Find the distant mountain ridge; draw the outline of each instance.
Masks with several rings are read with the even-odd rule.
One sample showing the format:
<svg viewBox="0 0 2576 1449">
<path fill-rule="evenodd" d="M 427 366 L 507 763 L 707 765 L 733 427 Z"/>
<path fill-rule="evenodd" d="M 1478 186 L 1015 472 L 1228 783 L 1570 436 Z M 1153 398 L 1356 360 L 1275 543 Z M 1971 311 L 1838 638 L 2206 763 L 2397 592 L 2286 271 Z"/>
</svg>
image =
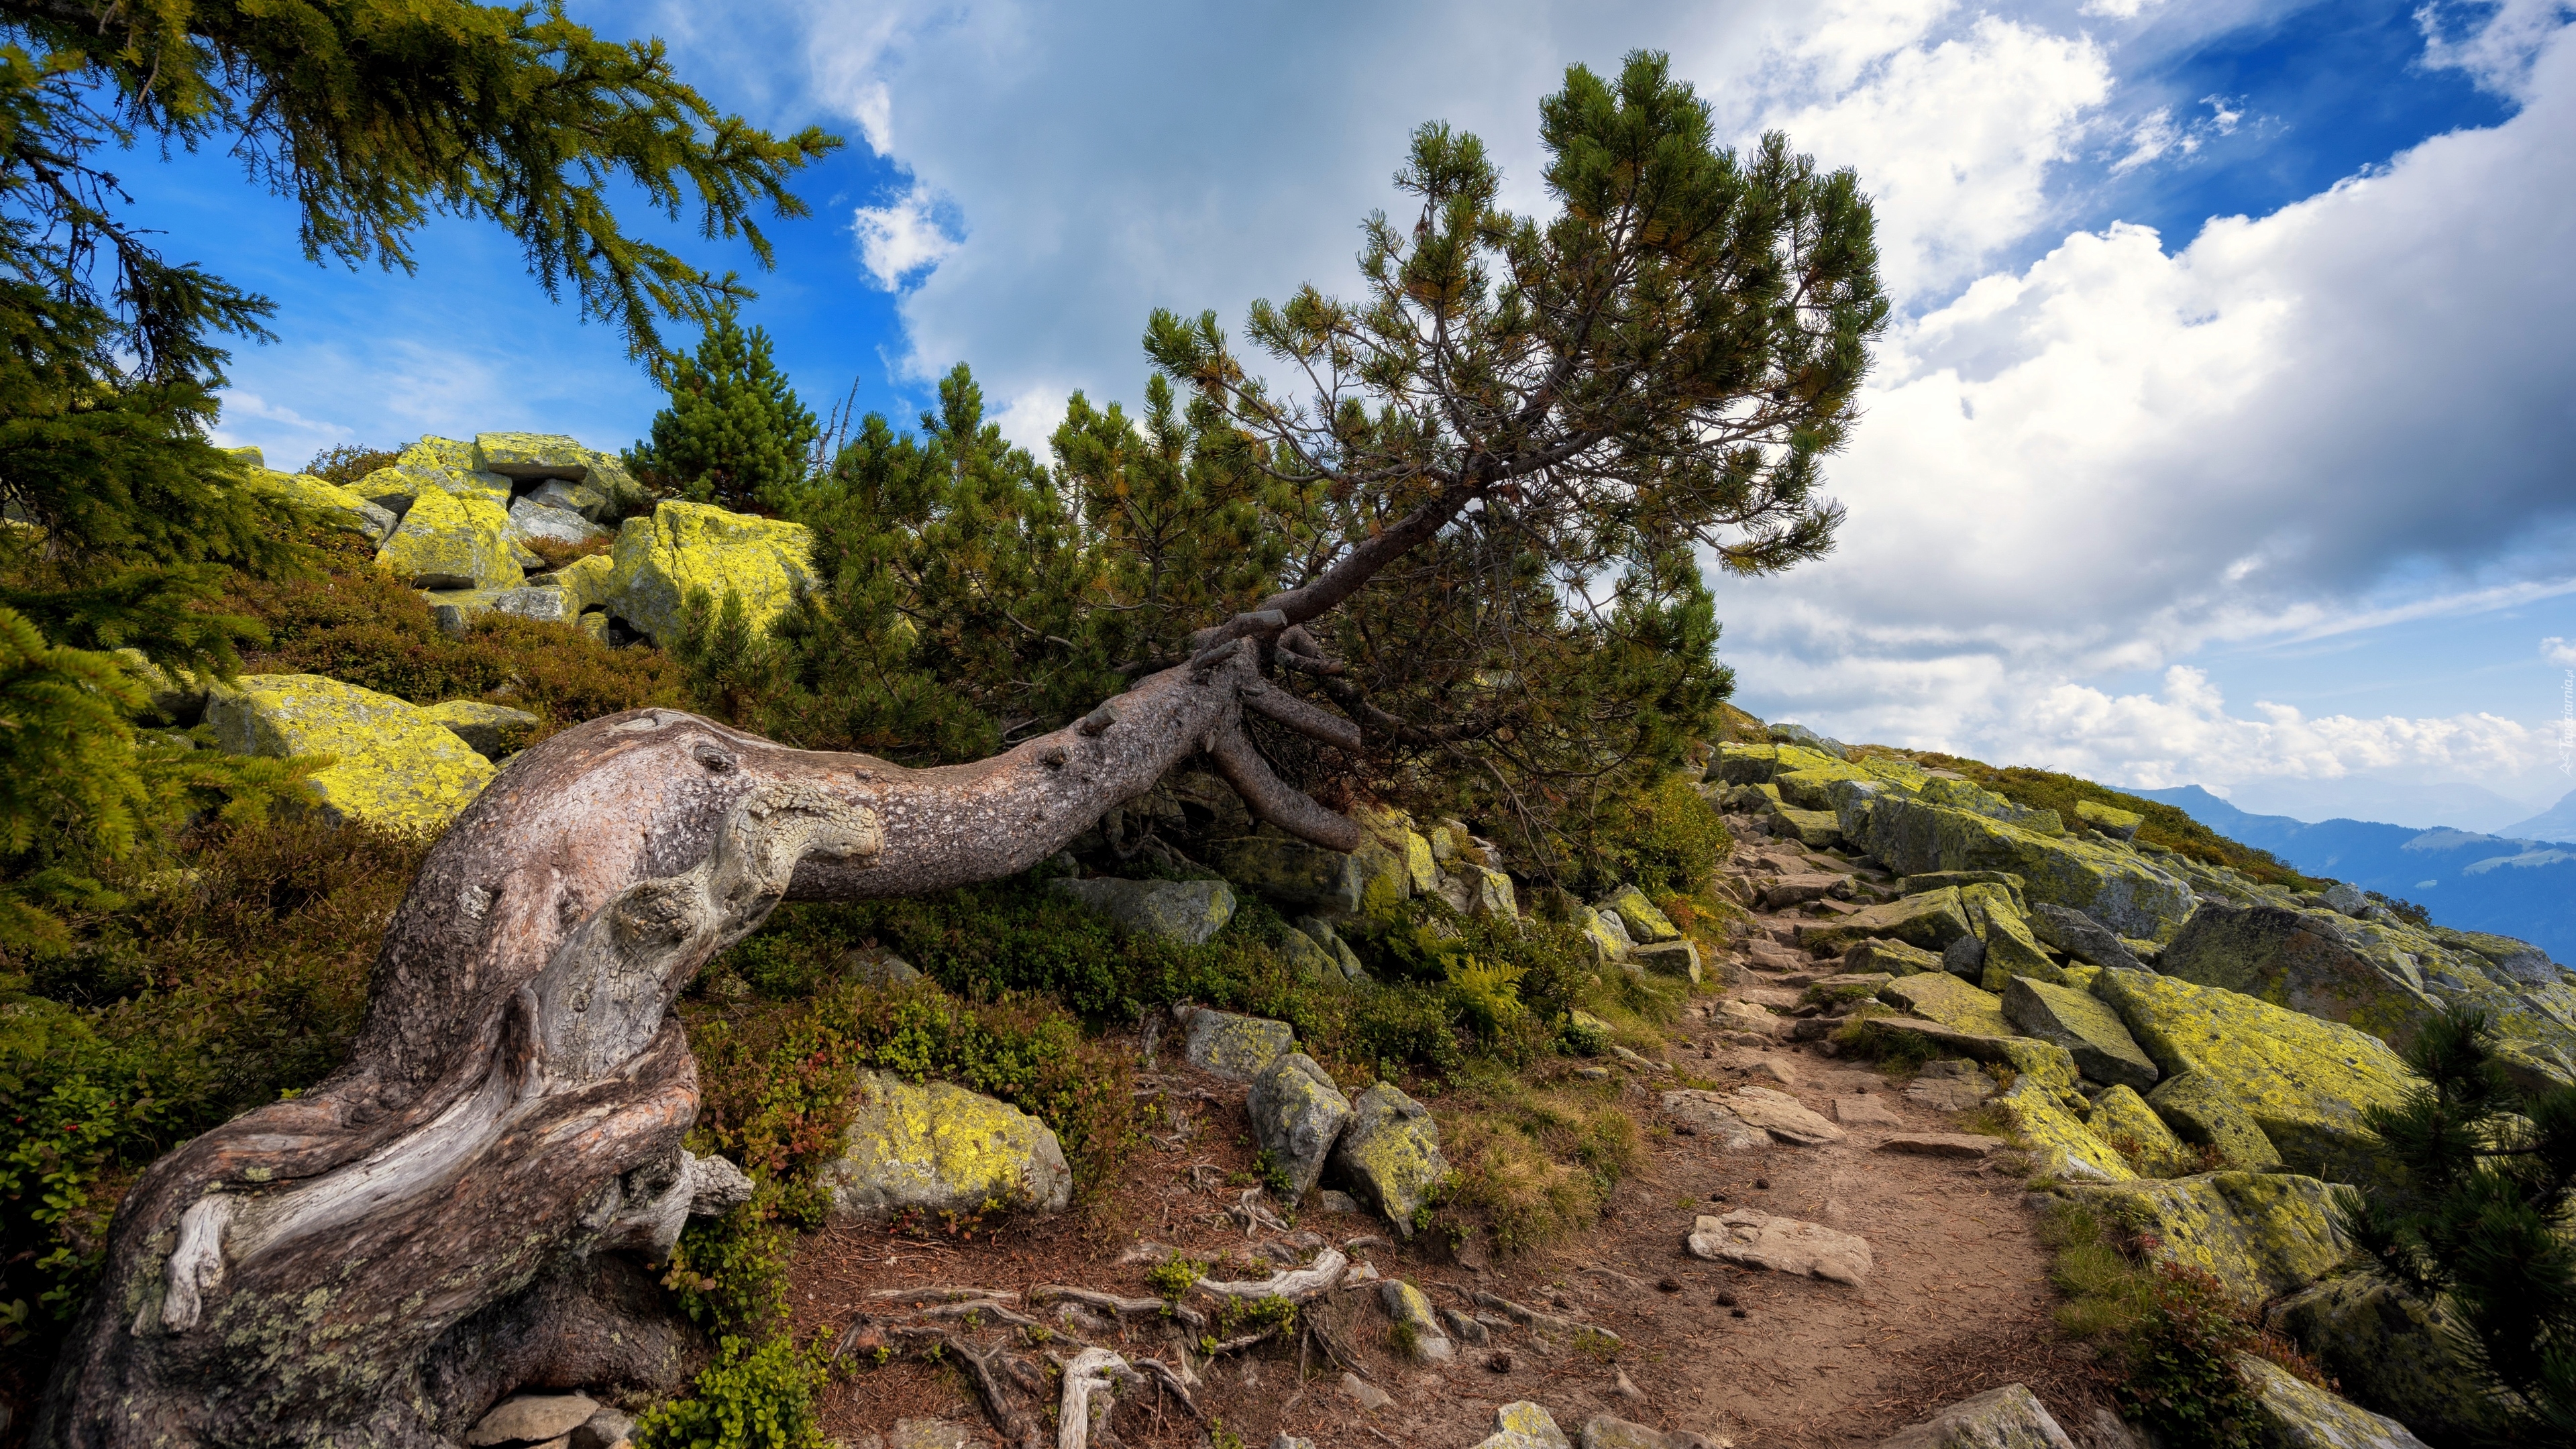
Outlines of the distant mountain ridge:
<svg viewBox="0 0 2576 1449">
<path fill-rule="evenodd" d="M 2457 929 L 2493 932 L 2530 941 L 2562 963 L 2576 963 L 2576 842 L 2526 835 L 2520 827 L 2510 836 L 2340 819 L 2311 823 L 2290 817 L 2248 813 L 2196 785 L 2166 789 L 2129 789 L 2127 793 L 2175 806 L 2218 833 L 2272 853 L 2302 873 L 2351 881 L 2358 886 L 2425 906 L 2436 923 Z M 2576 793 L 2523 826 L 2545 826 L 2576 810 Z"/>
<path fill-rule="evenodd" d="M 2514 838 L 2530 838 L 2555 842 L 2576 842 L 2576 790 L 2572 790 L 2547 811 L 2505 827 L 2501 834 Z"/>
</svg>

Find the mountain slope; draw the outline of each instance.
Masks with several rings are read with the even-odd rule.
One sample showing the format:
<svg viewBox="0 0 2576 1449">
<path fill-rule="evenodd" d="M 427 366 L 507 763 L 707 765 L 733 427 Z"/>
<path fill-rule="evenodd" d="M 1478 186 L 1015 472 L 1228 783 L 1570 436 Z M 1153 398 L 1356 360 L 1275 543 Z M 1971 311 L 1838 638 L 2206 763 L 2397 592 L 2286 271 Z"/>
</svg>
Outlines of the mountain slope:
<svg viewBox="0 0 2576 1449">
<path fill-rule="evenodd" d="M 2303 872 L 2340 879 L 2424 906 L 2437 923 L 2458 929 L 2489 931 L 2530 941 L 2561 962 L 2576 961 L 2576 845 L 2343 819 L 2314 823 L 2246 812 L 2196 786 L 2129 792 L 2175 806 L 2218 833 L 2275 854 Z"/>
<path fill-rule="evenodd" d="M 2506 827 L 2501 833 L 2510 838 L 2527 838 L 2556 842 L 2576 842 L 2576 791 L 2570 791 L 2547 811 Z"/>
</svg>

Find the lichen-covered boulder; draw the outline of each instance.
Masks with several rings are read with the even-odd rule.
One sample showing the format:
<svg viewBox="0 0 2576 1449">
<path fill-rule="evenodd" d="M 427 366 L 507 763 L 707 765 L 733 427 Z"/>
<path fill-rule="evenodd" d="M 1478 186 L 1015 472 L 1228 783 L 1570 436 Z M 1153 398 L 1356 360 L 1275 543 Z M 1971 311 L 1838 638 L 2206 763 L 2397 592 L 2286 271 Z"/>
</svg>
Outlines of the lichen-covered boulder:
<svg viewBox="0 0 2576 1449">
<path fill-rule="evenodd" d="M 1839 815 L 1835 811 L 1809 810 L 1780 805 L 1771 812 L 1771 832 L 1774 836 L 1795 840 L 1811 849 L 1826 849 L 1835 845 L 1842 839 Z"/>
<path fill-rule="evenodd" d="M 2154 1086 L 2161 1074 L 2115 1013 L 2101 1001 L 2085 992 L 2016 976 L 2007 982 L 2001 996 L 2001 1010 L 2021 1034 L 2067 1047 L 2083 1076 L 2106 1085 L 2124 1085 L 2141 1091 Z"/>
<path fill-rule="evenodd" d="M 2185 1072 L 2160 1083 L 2144 1100 L 2183 1142 L 2212 1149 L 2229 1166 L 2251 1170 L 2270 1170 L 2281 1166 L 2284 1158 L 2249 1110 L 2210 1073 Z"/>
<path fill-rule="evenodd" d="M 2268 1360 L 2241 1352 L 2232 1359 L 2237 1371 L 2271 1423 L 2277 1441 L 2287 1449 L 2426 1449 L 2421 1440 L 2397 1421 L 2371 1412 L 2310 1384 Z"/>
<path fill-rule="evenodd" d="M 524 540 L 534 539 L 569 545 L 578 545 L 594 539 L 609 537 L 608 532 L 576 512 L 540 503 L 531 497 L 524 496 L 513 500 L 508 509 L 515 537 Z"/>
<path fill-rule="evenodd" d="M 2495 1402 L 2481 1387 L 2476 1373 L 2455 1349 L 2447 1312 L 2372 1274 L 2353 1272 L 2324 1279 L 2275 1303 L 2266 1312 L 2265 1325 L 2291 1341 L 2356 1404 L 2405 1424 L 2435 1444 L 2492 1441 L 2501 1427 Z"/>
<path fill-rule="evenodd" d="M 2001 999 L 1942 971 L 1897 978 L 1879 992 L 1880 999 L 1921 1017 L 1971 1034 L 2000 1037 L 2018 1034 L 2003 1013 Z"/>
<path fill-rule="evenodd" d="M 2209 1272 L 2250 1305 L 2308 1286 L 2343 1262 L 2351 1248 L 2335 1226 L 2330 1187 L 2314 1178 L 2286 1173 L 2227 1171 L 2179 1178 L 2069 1187 L 2075 1197 L 2126 1229 L 2150 1234 L 2157 1256 Z"/>
<path fill-rule="evenodd" d="M 591 610 L 605 608 L 613 600 L 615 585 L 613 560 L 607 555 L 590 555 L 573 561 L 554 573 L 554 586 L 563 593 L 566 607 L 574 617 Z"/>
<path fill-rule="evenodd" d="M 512 550 L 510 519 L 505 509 L 486 498 L 461 496 L 433 489 L 416 499 L 378 553 L 377 566 L 415 588 L 509 589 L 521 585 L 525 575 Z"/>
<path fill-rule="evenodd" d="M 1330 1156 L 1329 1165 L 1336 1178 L 1354 1197 L 1383 1216 L 1402 1237 L 1409 1238 L 1421 1225 L 1432 1195 L 1448 1177 L 1451 1169 L 1440 1149 L 1440 1131 L 1428 1108 L 1392 1085 L 1381 1081 L 1354 1099 L 1352 1114 Z"/>
<path fill-rule="evenodd" d="M 1251 1080 L 1275 1061 L 1295 1049 L 1295 1031 L 1285 1022 L 1196 1007 L 1188 1009 L 1183 1022 L 1186 1060 L 1205 1070 L 1237 1080 Z"/>
<path fill-rule="evenodd" d="M 1986 990 L 2000 992 L 2007 980 L 2022 976 L 2062 985 L 2064 973 L 2040 947 L 2010 894 L 2001 886 L 1983 883 L 1960 887 L 1961 902 L 1975 934 L 1984 948 L 1981 964 Z"/>
<path fill-rule="evenodd" d="M 883 1221 L 910 1212 L 965 1215 L 1005 1209 L 1054 1214 L 1070 1205 L 1074 1183 L 1056 1135 L 1039 1120 L 1004 1103 L 946 1082 L 914 1083 L 886 1072 L 862 1072 L 854 1094 L 855 1114 L 843 1138 L 843 1151 L 822 1173 L 834 1218 L 850 1221 Z"/>
<path fill-rule="evenodd" d="M 1647 897 L 1644 892 L 1633 884 L 1624 884 L 1596 903 L 1598 910 L 1618 916 L 1632 943 L 1650 943 L 1679 940 L 1682 933 Z"/>
<path fill-rule="evenodd" d="M 2136 1040 L 2167 1078 L 2148 1099 L 2169 1122 L 2176 1120 L 2165 1104 L 2198 1087 L 2176 1087 L 2183 1075 L 2197 1073 L 2236 1102 L 2291 1169 L 2331 1181 L 2371 1183 L 2378 1175 L 2375 1139 L 2361 1119 L 2368 1106 L 2398 1106 L 2417 1080 L 2386 1043 L 2354 1027 L 2310 1017 L 2245 995 L 2143 971 L 2104 969 L 2094 982 L 2093 992 L 2117 1012 Z"/>
<path fill-rule="evenodd" d="M 2102 834 L 2124 841 L 2132 839 L 2144 822 L 2144 817 L 2138 813 L 2083 799 L 2075 807 L 2078 820 Z"/>
<path fill-rule="evenodd" d="M 1942 960 L 1938 954 L 1904 942 L 1887 938 L 1873 938 L 1854 943 L 1843 953 L 1840 969 L 1845 973 L 1882 972 L 1894 977 L 1942 971 Z"/>
<path fill-rule="evenodd" d="M 1285 1178 L 1282 1201 L 1292 1208 L 1318 1185 L 1332 1147 L 1352 1114 L 1351 1105 L 1328 1073 L 1305 1053 L 1289 1052 L 1254 1077 L 1246 1098 L 1246 1109 L 1258 1148 L 1269 1157 L 1270 1166 Z"/>
<path fill-rule="evenodd" d="M 2436 934 L 2390 921 L 2361 921 L 2339 912 L 2268 905 L 2227 906 L 2204 905 L 2157 962 L 2163 974 L 2264 999 L 2309 1016 L 2350 1023 L 2404 1051 L 2423 1024 L 2454 1003 L 2482 1007 L 2498 1032 L 2497 1057 L 2529 1089 L 2576 1080 L 2576 1018 L 2565 1015 L 2576 994 L 2559 995 L 2503 972 L 2482 952 L 2450 946 Z M 2486 942 L 2534 949 L 2502 937 L 2483 937 Z"/>
<path fill-rule="evenodd" d="M 2027 919 L 2033 935 L 2042 942 L 2064 952 L 2079 961 L 2099 967 L 2144 968 L 2117 934 L 2082 912 L 2046 901 L 2030 906 Z"/>
<path fill-rule="evenodd" d="M 1703 982 L 1703 969 L 1697 945 L 1691 941 L 1679 939 L 1632 947 L 1627 964 L 1646 973 L 1681 978 L 1695 985 Z"/>
<path fill-rule="evenodd" d="M 503 432 L 477 433 L 473 447 L 473 467 L 521 481 L 538 480 L 582 481 L 589 475 L 591 452 L 569 436 Z"/>
<path fill-rule="evenodd" d="M 1518 914 L 1514 890 L 1510 877 L 1498 869 L 1464 860 L 1449 862 L 1437 879 L 1436 894 L 1462 915 L 1494 917 L 1508 919 Z"/>
<path fill-rule="evenodd" d="M 1278 905 L 1332 921 L 1360 915 L 1371 874 L 1362 853 L 1337 851 L 1290 838 L 1268 827 L 1256 834 L 1212 842 L 1210 860 L 1235 885 Z"/>
<path fill-rule="evenodd" d="M 2127 1182 L 2138 1175 L 2118 1149 L 2089 1127 L 2080 1114 L 2088 1107 L 2081 1095 L 2066 1086 L 2045 1081 L 2034 1075 L 2021 1075 L 1995 1101 L 2012 1117 L 2037 1174 L 2071 1182 Z"/>
<path fill-rule="evenodd" d="M 435 624 L 444 632 L 458 637 L 466 633 L 472 619 L 483 614 L 500 613 L 542 622 L 569 622 L 574 615 L 568 597 L 560 588 L 542 585 L 527 585 L 505 589 L 442 589 L 422 591 L 424 599 L 429 603 Z"/>
<path fill-rule="evenodd" d="M 1901 874 L 1957 870 L 1994 870 L 2021 876 L 2029 902 L 2049 902 L 2081 910 L 2126 936 L 2163 942 L 2172 939 L 2195 908 L 2191 886 L 2126 849 L 2050 836 L 1980 814 L 1914 799 L 1894 798 L 1880 801 L 1871 811 L 1868 852 Z"/>
<path fill-rule="evenodd" d="M 1107 918 L 1121 934 L 1192 945 L 1205 943 L 1232 918 L 1236 903 L 1233 891 L 1225 881 L 1205 880 L 1183 881 L 1101 878 L 1085 880 L 1059 879 L 1050 883 L 1050 889 L 1074 899 Z"/>
<path fill-rule="evenodd" d="M 1633 945 L 1623 923 L 1616 914 L 1597 910 L 1588 906 L 1578 906 L 1573 910 L 1571 922 L 1590 950 L 1595 965 L 1608 965 L 1623 961 Z"/>
<path fill-rule="evenodd" d="M 2075 1449 L 2071 1440 L 2030 1390 L 2017 1382 L 1955 1403 L 1925 1422 L 1911 1426 L 1881 1442 L 1879 1449 Z"/>
<path fill-rule="evenodd" d="M 1958 888 L 1946 887 L 1874 905 L 1832 921 L 1799 926 L 1798 942 L 1811 950 L 1838 951 L 1859 940 L 1874 937 L 1891 938 L 1937 953 L 1955 941 L 1974 934 Z"/>
<path fill-rule="evenodd" d="M 246 675 L 233 683 L 211 685 L 204 715 L 220 747 L 228 753 L 274 757 L 332 755 L 337 761 L 306 781 L 326 817 L 404 830 L 440 830 L 494 778 L 493 765 L 423 710 L 399 699 L 315 675 Z"/>
<path fill-rule="evenodd" d="M 290 474 L 258 468 L 251 476 L 251 487 L 286 499 L 325 520 L 335 522 L 365 536 L 370 542 L 380 544 L 395 530 L 397 519 L 392 511 L 357 492 L 307 474 Z"/>
<path fill-rule="evenodd" d="M 1568 1439 L 1543 1407 L 1531 1401 L 1517 1401 L 1500 1406 L 1495 1412 L 1495 1431 L 1476 1445 L 1474 1449 L 1572 1449 Z"/>
<path fill-rule="evenodd" d="M 709 505 L 664 501 L 648 516 L 627 519 L 621 526 L 611 552 L 610 611 L 665 647 L 678 637 L 686 598 L 701 588 L 720 604 L 728 594 L 740 599 L 747 624 L 758 632 L 788 610 L 799 593 L 814 586 L 810 531 L 801 524 L 734 513 Z"/>
<path fill-rule="evenodd" d="M 541 722 L 537 714 L 481 701 L 453 700 L 422 708 L 424 716 L 459 736 L 472 750 L 491 760 L 524 748 Z"/>
<path fill-rule="evenodd" d="M 1411 1284 L 1400 1279 L 1390 1279 L 1379 1284 L 1381 1305 L 1396 1330 L 1407 1357 L 1417 1364 L 1434 1365 L 1453 1361 L 1456 1348 L 1444 1331 L 1426 1295 Z"/>
<path fill-rule="evenodd" d="M 1312 979 L 1334 979 L 1343 975 L 1339 962 L 1313 938 L 1303 931 L 1291 930 L 1282 937 L 1276 951 L 1280 959 L 1302 976 Z"/>
<path fill-rule="evenodd" d="M 2087 1125 L 2092 1134 L 2120 1152 L 2123 1158 L 2139 1168 L 2144 1175 L 2161 1176 L 2175 1173 L 2187 1162 L 2187 1148 L 2171 1128 L 2135 1090 L 2125 1085 L 2109 1088 L 2093 1099 Z"/>
</svg>

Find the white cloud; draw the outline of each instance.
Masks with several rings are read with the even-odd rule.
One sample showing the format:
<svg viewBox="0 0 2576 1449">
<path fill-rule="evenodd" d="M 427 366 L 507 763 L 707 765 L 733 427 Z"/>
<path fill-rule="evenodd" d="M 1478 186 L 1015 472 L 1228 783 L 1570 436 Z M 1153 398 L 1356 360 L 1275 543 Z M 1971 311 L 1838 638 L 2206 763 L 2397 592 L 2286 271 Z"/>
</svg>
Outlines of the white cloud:
<svg viewBox="0 0 2576 1449">
<path fill-rule="evenodd" d="M 2564 638 L 2553 636 L 2541 640 L 2541 652 L 2544 658 L 2553 664 L 2576 668 L 2576 644 Z"/>
<path fill-rule="evenodd" d="M 898 291 L 914 276 L 934 267 L 957 251 L 964 239 L 949 235 L 949 224 L 938 215 L 939 207 L 917 182 L 900 197 L 885 206 L 857 208 L 853 226 L 864 267 L 882 290 Z"/>
<path fill-rule="evenodd" d="M 2084 758 L 2133 780 L 2192 767 L 2220 778 L 2261 754 L 2357 769 L 2382 756 L 2429 767 L 2434 756 L 2399 745 L 2439 739 L 2459 768 L 2503 770 L 2512 752 L 2460 744 L 2506 737 L 2483 726 L 2430 720 L 2291 727 L 2265 714 L 2220 727 L 2214 704 L 2189 693 L 2156 709 L 2094 701 L 2070 679 L 2167 665 L 2210 643 L 2337 631 L 2566 594 L 2576 509 L 2558 462 L 2576 449 L 2564 391 L 2576 371 L 2576 281 L 2558 261 L 2576 250 L 2576 48 L 2560 41 L 2537 64 L 2528 109 L 2497 128 L 2436 137 L 2386 168 L 2260 219 L 2220 218 L 2175 254 L 2138 226 L 2077 234 L 2020 273 L 1985 276 L 1893 338 L 1853 447 L 1834 477 L 1853 514 L 1837 556 L 1783 580 L 1720 585 L 1730 647 L 1753 687 L 1850 738 L 1908 737 L 2018 758 Z"/>
<path fill-rule="evenodd" d="M 2576 4 L 2566 0 L 2428 0 L 2414 14 L 2426 42 L 2423 64 L 2432 69 L 2459 69 L 2469 74 L 2482 88 L 2517 99 L 2527 99 L 2537 59 L 2571 18 L 2576 18 Z"/>
</svg>

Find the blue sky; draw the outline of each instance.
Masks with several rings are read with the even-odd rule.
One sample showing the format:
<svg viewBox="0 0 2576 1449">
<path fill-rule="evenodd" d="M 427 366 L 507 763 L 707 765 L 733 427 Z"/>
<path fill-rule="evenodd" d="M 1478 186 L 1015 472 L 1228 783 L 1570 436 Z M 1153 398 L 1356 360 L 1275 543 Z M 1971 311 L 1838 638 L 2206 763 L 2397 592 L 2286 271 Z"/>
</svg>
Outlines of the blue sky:
<svg viewBox="0 0 2576 1449">
<path fill-rule="evenodd" d="M 1867 423 L 1832 476 L 1854 519 L 1836 558 L 1777 579 L 1720 587 L 1745 705 L 1844 735 L 2077 770 L 2122 784 L 2206 783 L 2256 810 L 2446 809 L 2427 787 L 2460 786 L 2445 823 L 2495 828 L 2576 786 L 2560 766 L 2561 685 L 2576 656 L 2576 320 L 2576 53 L 2564 0 L 2495 5 L 2102 0 L 2083 5 L 1471 3 L 1069 7 L 973 0 L 767 7 L 575 5 L 602 31 L 665 36 L 685 73 L 722 102 L 778 127 L 820 122 L 853 142 L 803 184 L 815 215 L 774 227 L 779 261 L 751 312 L 817 410 L 844 393 L 905 420 L 954 360 L 973 363 L 1013 437 L 1040 444 L 1070 389 L 1133 399 L 1148 307 L 1241 309 L 1306 280 L 1347 288 L 1359 217 L 1379 204 L 1411 124 L 1445 117 L 1495 145 L 1515 205 L 1541 209 L 1533 107 L 1574 60 L 1606 68 L 1632 45 L 1668 49 L 1738 137 L 1775 125 L 1873 190 L 1901 318 L 1882 351 Z M 280 343 L 240 355 L 225 432 L 291 464 L 327 442 L 532 427 L 618 444 L 641 432 L 657 400 L 610 333 L 545 300 L 497 232 L 453 222 L 426 233 L 414 277 L 303 264 L 284 205 L 247 189 L 224 157 L 137 160 L 128 183 L 178 250 L 278 299 Z M 688 253 L 749 271 L 747 254 L 681 233 Z"/>
</svg>

